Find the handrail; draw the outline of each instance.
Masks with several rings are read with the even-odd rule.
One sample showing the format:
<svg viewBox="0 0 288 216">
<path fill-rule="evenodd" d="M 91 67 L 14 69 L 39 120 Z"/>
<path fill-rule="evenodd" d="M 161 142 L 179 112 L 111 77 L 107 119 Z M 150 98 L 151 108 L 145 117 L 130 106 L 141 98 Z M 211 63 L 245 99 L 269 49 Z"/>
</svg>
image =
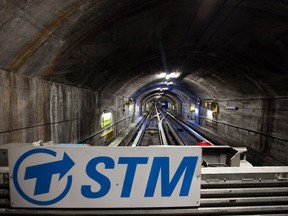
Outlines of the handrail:
<svg viewBox="0 0 288 216">
<path fill-rule="evenodd" d="M 130 119 L 130 117 L 127 117 L 121 120 L 116 123 L 114 123 L 114 124 L 99 131 L 80 141 L 77 143 L 82 143 L 101 133 L 108 129 L 117 125 L 123 121 L 128 120 L 126 119 Z"/>
<path fill-rule="evenodd" d="M 265 134 L 257 131 L 244 128 L 234 125 L 222 122 L 216 120 L 212 120 L 208 118 L 203 116 L 199 116 L 199 118 L 206 119 L 212 122 L 214 122 L 218 124 L 226 125 L 227 126 L 234 127 L 234 128 L 246 131 L 254 133 L 268 137 L 279 140 L 286 142 L 288 142 L 288 140 L 280 137 L 276 137 L 271 135 Z"/>
</svg>

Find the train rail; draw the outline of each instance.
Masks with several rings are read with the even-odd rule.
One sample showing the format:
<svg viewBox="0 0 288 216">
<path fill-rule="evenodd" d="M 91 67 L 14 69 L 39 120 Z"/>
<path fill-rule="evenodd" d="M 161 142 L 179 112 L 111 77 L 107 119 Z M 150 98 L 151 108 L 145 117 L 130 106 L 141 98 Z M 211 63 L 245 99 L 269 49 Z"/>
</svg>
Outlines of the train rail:
<svg viewBox="0 0 288 216">
<path fill-rule="evenodd" d="M 200 143 L 201 142 L 205 142 L 211 144 L 209 145 L 213 145 L 211 141 L 206 138 L 198 133 L 181 120 L 172 115 L 171 113 L 167 112 L 166 118 L 166 122 L 169 126 L 169 130 L 171 134 L 172 132 L 173 137 L 178 145 L 196 145 Z"/>
</svg>

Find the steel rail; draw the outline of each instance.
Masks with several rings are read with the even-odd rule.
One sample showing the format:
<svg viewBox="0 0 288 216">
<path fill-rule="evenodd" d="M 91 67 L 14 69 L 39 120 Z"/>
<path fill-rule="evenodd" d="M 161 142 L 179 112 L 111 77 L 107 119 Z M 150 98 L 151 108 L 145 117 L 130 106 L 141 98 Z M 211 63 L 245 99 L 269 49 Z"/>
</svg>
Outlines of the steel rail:
<svg viewBox="0 0 288 216">
<path fill-rule="evenodd" d="M 186 145 L 182 140 L 180 137 L 175 131 L 172 127 L 170 123 L 166 120 L 165 120 L 169 130 L 172 134 L 176 141 L 179 145 L 183 145 L 186 146 Z"/>
<path fill-rule="evenodd" d="M 168 115 L 174 119 L 172 120 L 174 120 L 183 127 L 186 128 L 184 129 L 188 131 L 187 132 L 191 134 L 200 140 L 203 141 L 211 143 L 213 145 L 214 145 L 213 142 L 210 141 L 198 133 L 186 124 L 180 120 L 178 119 L 168 112 L 167 113 Z"/>
<path fill-rule="evenodd" d="M 131 147 L 135 147 L 139 145 L 141 142 L 145 132 L 147 126 L 148 120 L 149 116 L 150 118 L 151 113 L 151 111 L 145 118 L 142 123 L 142 125 L 141 123 L 137 129 L 137 131 L 139 127 L 141 127 L 137 134 L 137 135 L 132 144 Z"/>
<path fill-rule="evenodd" d="M 168 145 L 167 139 L 163 128 L 163 121 L 165 117 L 164 116 L 163 114 L 162 117 L 163 115 L 162 119 L 160 119 L 160 114 L 161 114 L 158 110 L 155 104 L 156 114 L 157 112 L 158 123 L 158 127 L 160 139 L 160 144 L 163 145 Z"/>
</svg>

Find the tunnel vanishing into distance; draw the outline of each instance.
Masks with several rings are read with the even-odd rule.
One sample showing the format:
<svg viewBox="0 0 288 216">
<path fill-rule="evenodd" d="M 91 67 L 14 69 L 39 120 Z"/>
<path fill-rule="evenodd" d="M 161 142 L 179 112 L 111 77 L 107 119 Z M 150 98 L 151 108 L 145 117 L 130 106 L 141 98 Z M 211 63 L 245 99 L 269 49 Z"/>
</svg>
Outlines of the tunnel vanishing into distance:
<svg viewBox="0 0 288 216">
<path fill-rule="evenodd" d="M 43 1 L 31 0 L 0 0 L 0 144 L 15 143 L 29 143 L 40 140 L 58 143 L 77 143 L 108 125 L 115 124 L 127 118 L 133 123 L 151 108 L 155 100 L 167 104 L 168 108 L 183 119 L 191 120 L 200 132 L 219 144 L 247 147 L 250 159 L 254 164 L 271 164 L 288 165 L 288 13 L 288 2 L 284 0 L 127 0 L 47 0 Z M 118 123 L 111 136 L 87 140 L 91 145 L 108 145 L 127 125 Z M 106 123 L 102 113 L 110 113 L 110 122 Z"/>
</svg>

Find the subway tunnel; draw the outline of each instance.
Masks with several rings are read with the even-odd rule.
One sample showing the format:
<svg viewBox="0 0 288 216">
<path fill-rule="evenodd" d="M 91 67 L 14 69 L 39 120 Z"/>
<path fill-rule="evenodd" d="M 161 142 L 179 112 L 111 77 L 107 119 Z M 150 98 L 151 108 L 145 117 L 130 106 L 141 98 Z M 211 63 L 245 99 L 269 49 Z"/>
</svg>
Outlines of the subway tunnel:
<svg viewBox="0 0 288 216">
<path fill-rule="evenodd" d="M 193 122 L 194 127 L 218 144 L 247 147 L 250 160 L 256 165 L 288 165 L 287 109 L 288 99 L 288 1 L 264 0 L 147 0 L 106 0 L 100 1 L 56 0 L 39 1 L 27 0 L 0 0 L 0 18 L 0 105 L 0 144 L 15 143 L 31 143 L 39 140 L 56 143 L 78 143 L 101 129 L 104 113 L 111 113 L 111 124 L 116 124 L 125 119 L 129 118 L 130 123 L 136 122 L 151 106 L 155 100 L 167 102 L 170 109 L 181 118 Z M 127 125 L 118 124 L 109 139 L 94 138 L 86 141 L 92 145 L 108 146 Z"/>
<path fill-rule="evenodd" d="M 0 0 L 0 214 L 15 215 L 78 215 L 131 214 L 248 215 L 286 215 L 288 211 L 288 108 L 288 1 L 284 0 L 44 0 Z M 147 130 L 149 137 L 145 145 L 157 145 L 150 148 L 143 147 L 133 148 L 126 147 L 133 139 L 141 136 L 139 128 L 144 126 L 144 120 L 156 106 L 167 112 L 162 119 L 172 116 L 213 143 L 213 146 L 190 147 L 161 147 L 162 138 L 155 137 L 158 115 L 153 114 Z M 108 195 L 99 201 L 95 199 L 102 186 Z M 26 159 L 31 152 L 48 155 Z M 106 184 L 105 188 L 99 180 L 91 181 L 98 174 Z M 64 158 L 69 166 L 62 174 Z M 175 170 L 180 157 L 188 154 L 185 158 Z M 173 134 L 186 134 L 180 129 L 176 129 Z M 124 157 L 129 150 L 133 153 L 128 159 Z M 63 153 L 63 160 L 58 160 L 59 152 Z M 17 158 L 21 150 L 29 149 Z M 229 156 L 227 165 L 222 163 Z M 101 186 L 98 192 L 96 182 Z M 105 157 L 97 157 L 104 152 Z M 144 166 L 146 171 L 139 172 Z M 104 163 L 102 167 L 96 163 Z M 140 172 L 145 178 L 139 177 Z"/>
</svg>

